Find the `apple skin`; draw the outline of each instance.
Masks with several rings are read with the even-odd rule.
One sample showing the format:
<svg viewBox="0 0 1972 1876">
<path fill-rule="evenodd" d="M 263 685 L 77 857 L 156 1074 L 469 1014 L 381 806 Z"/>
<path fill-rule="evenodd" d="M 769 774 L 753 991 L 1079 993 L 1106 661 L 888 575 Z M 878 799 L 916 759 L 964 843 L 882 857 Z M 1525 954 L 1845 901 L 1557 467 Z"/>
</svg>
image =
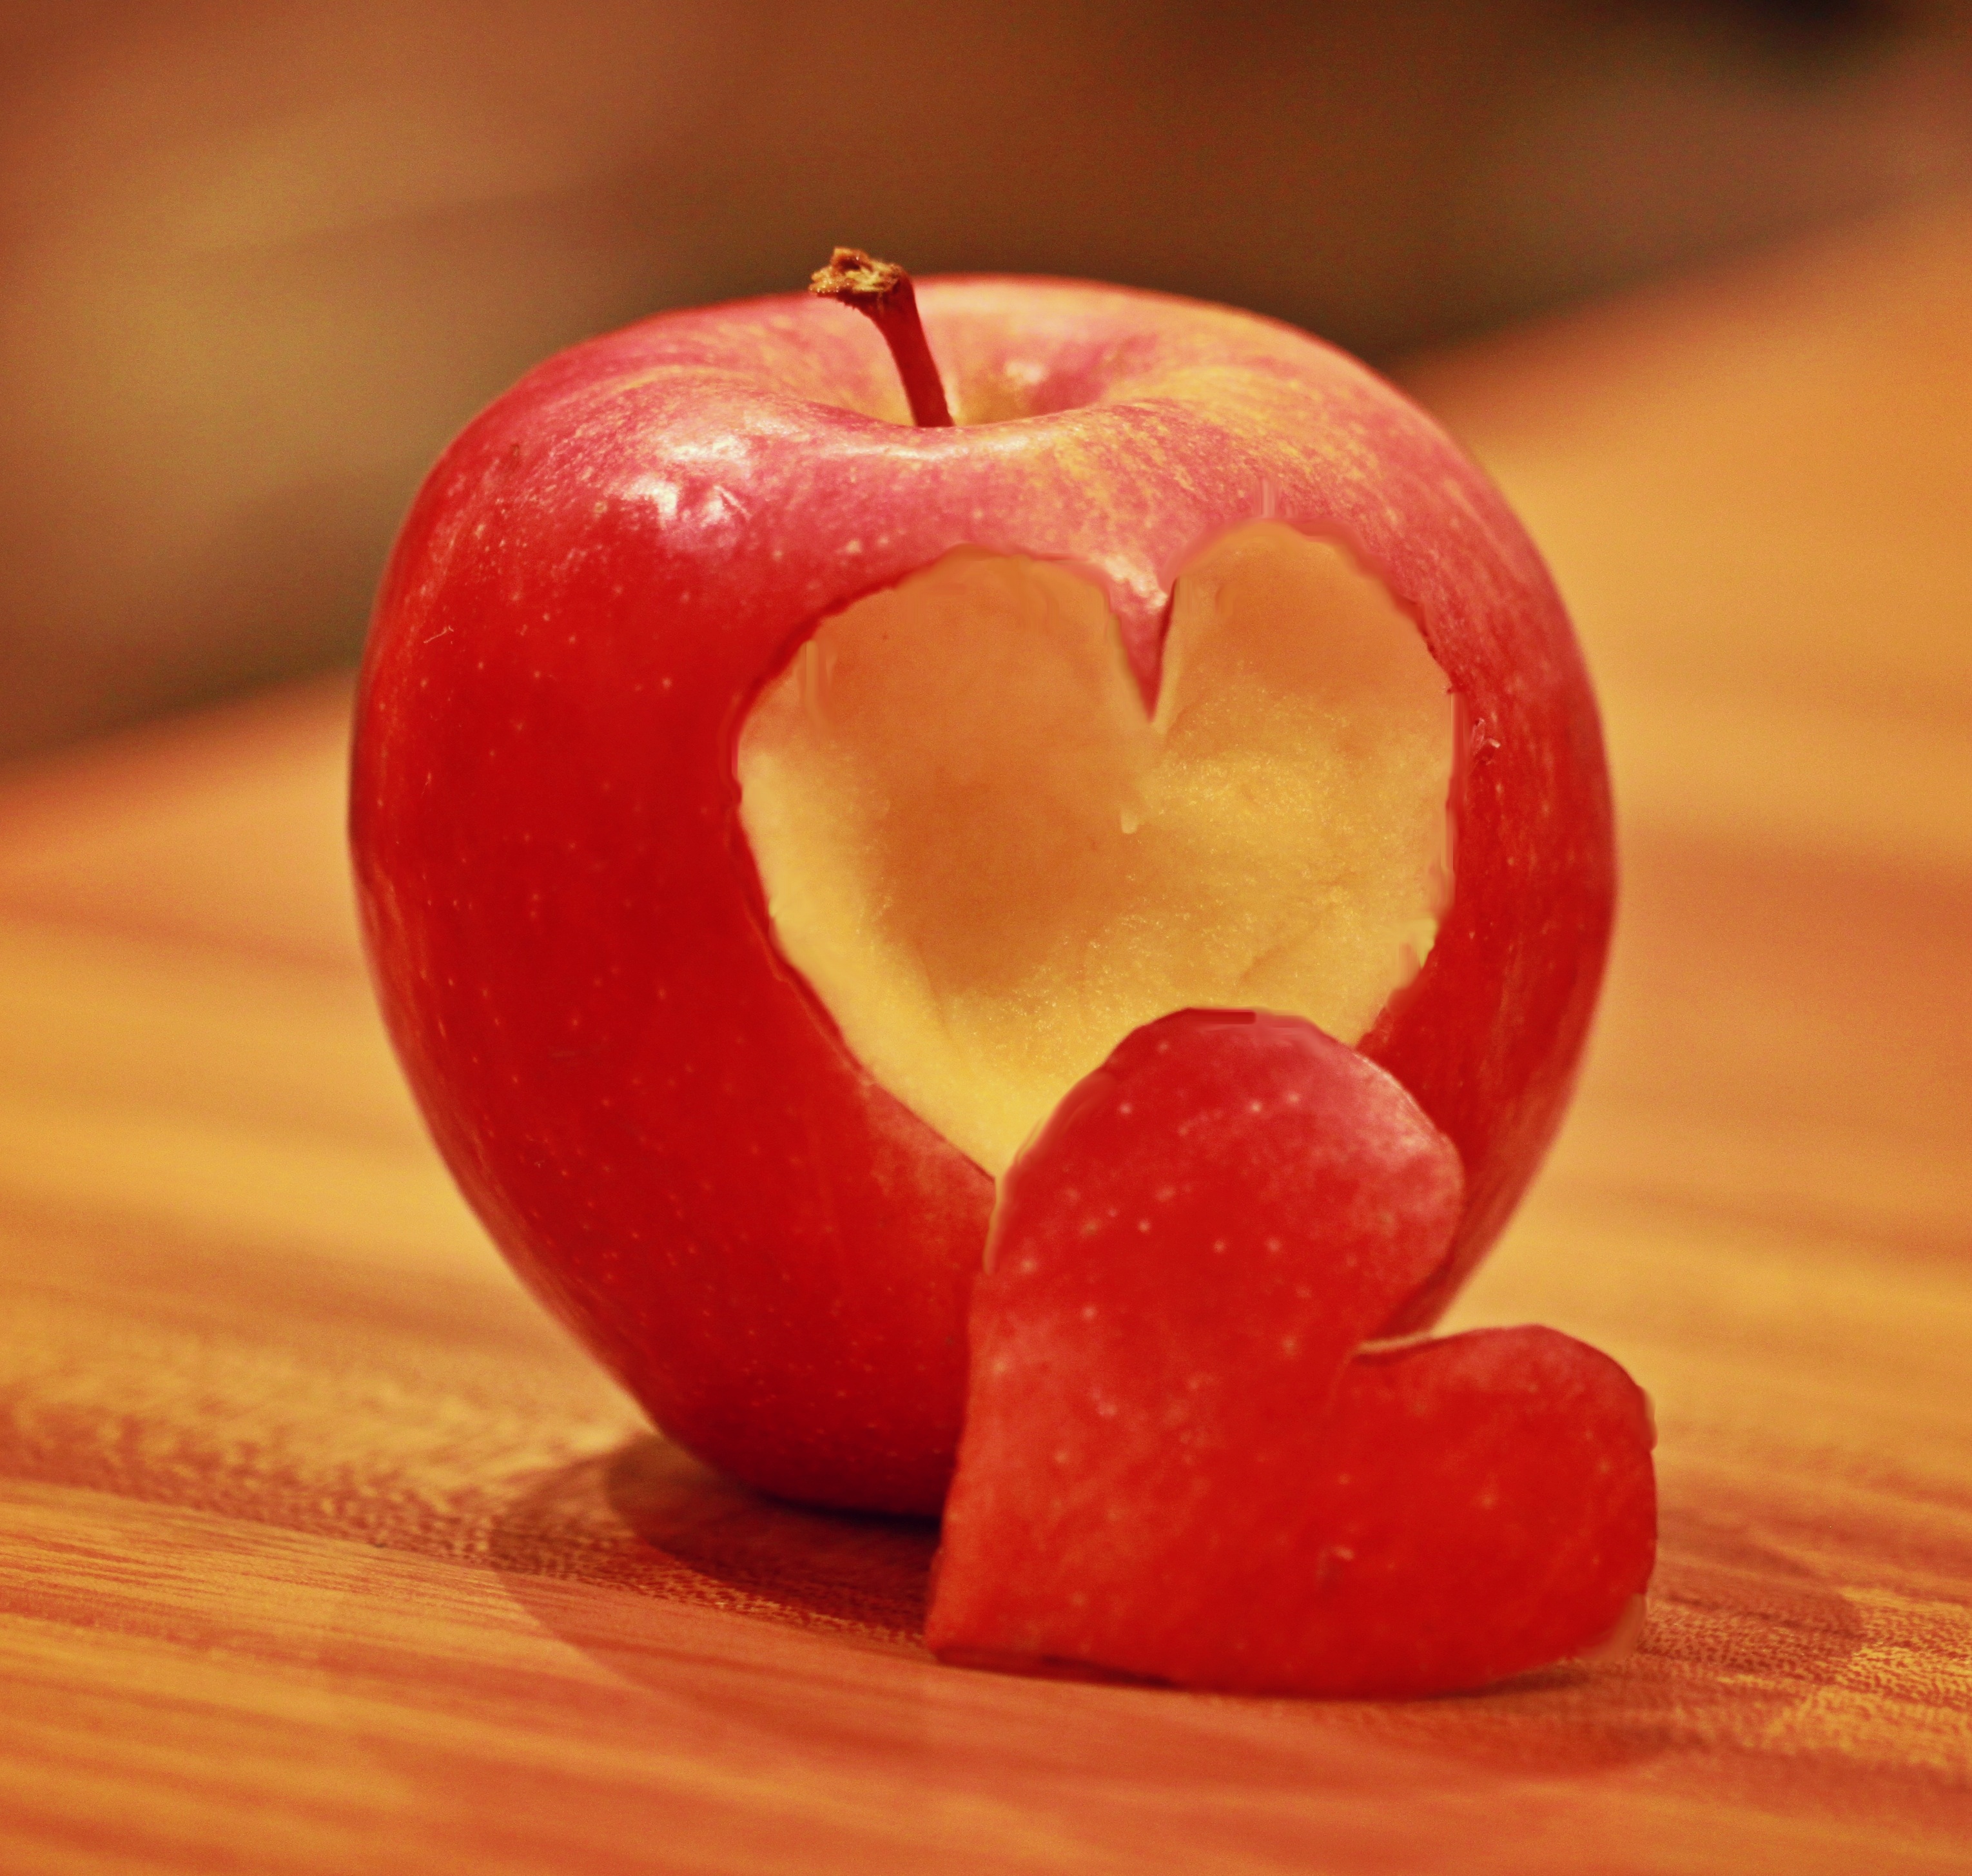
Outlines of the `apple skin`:
<svg viewBox="0 0 1972 1876">
<path fill-rule="evenodd" d="M 1068 1663 L 1206 1690 L 1309 1695 L 1409 1697 L 1474 1690 L 1530 1670 L 1597 1654 L 1639 1607 L 1656 1562 L 1657 1504 L 1648 1398 L 1611 1358 L 1552 1329 L 1531 1326 L 1479 1330 L 1360 1353 L 1344 1365 L 1325 1414 L 1229 1459 L 1207 1480 L 1148 1480 L 1117 1465 L 1102 1476 L 1125 1538 L 1105 1548 L 1062 1517 L 1021 1454 L 1048 1447 L 1039 1419 L 1004 1426 L 999 1449 L 1015 1459 L 998 1481 L 1005 1500 L 1056 1515 L 977 1515 L 963 1460 L 937 1568 L 926 1641 L 954 1664 L 1045 1672 Z"/>
<path fill-rule="evenodd" d="M 1306 1695 L 1424 1695 L 1468 1689 L 1582 1652 L 1607 1636 L 1650 1577 L 1656 1512 L 1648 1403 L 1614 1361 L 1546 1328 L 1497 1330 L 1361 1352 L 1361 1336 L 1442 1258 L 1464 1196 L 1457 1153 L 1398 1082 L 1362 1055 L 1298 1018 L 1193 1010 L 1146 1025 L 1072 1090 L 1007 1170 L 971 1310 L 968 1406 L 926 1630 L 928 1646 L 948 1661 L 1034 1670 L 1073 1664 L 1206 1689 Z"/>
<path fill-rule="evenodd" d="M 365 657 L 354 748 L 351 828 L 362 922 L 387 1022 L 438 1145 L 508 1258 L 674 1438 L 742 1480 L 795 1499 L 893 1511 L 935 1512 L 948 1484 L 963 1405 L 965 1311 L 994 1199 L 991 1180 L 867 1075 L 805 984 L 777 957 L 737 811 L 736 737 L 750 701 L 822 616 L 965 545 L 1072 563 L 1106 587 L 1139 678 L 1151 683 L 1174 572 L 1207 540 L 1263 514 L 1345 544 L 1414 618 L 1459 697 L 1469 737 L 1454 781 L 1455 897 L 1425 967 L 1362 1041 L 1458 1146 L 1469 1197 L 1456 1242 L 1384 1325 L 1393 1334 L 1428 1324 L 1501 1227 L 1559 1122 L 1591 1015 L 1612 914 L 1610 807 L 1597 713 L 1565 612 L 1535 551 L 1492 486 L 1426 416 L 1345 354 L 1273 321 L 1172 298 L 1069 282 L 981 278 L 923 281 L 919 300 L 961 423 L 914 429 L 877 335 L 841 308 L 799 295 L 661 315 L 547 361 L 466 427 L 418 494 L 386 571 Z"/>
</svg>

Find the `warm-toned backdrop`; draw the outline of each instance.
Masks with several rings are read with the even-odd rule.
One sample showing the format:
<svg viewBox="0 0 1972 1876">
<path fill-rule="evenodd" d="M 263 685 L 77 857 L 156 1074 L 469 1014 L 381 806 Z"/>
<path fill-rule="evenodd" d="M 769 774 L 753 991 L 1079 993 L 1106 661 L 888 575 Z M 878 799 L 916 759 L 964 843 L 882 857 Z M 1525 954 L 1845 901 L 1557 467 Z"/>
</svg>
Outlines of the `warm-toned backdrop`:
<svg viewBox="0 0 1972 1876">
<path fill-rule="evenodd" d="M 352 656 L 387 543 L 426 464 L 472 411 L 546 351 L 655 308 L 795 285 L 840 240 L 890 253 L 916 269 L 1053 271 L 1190 292 L 1281 315 L 1379 357 L 1656 269 L 1972 177 L 1972 0 L 0 0 L 0 756 Z"/>
</svg>

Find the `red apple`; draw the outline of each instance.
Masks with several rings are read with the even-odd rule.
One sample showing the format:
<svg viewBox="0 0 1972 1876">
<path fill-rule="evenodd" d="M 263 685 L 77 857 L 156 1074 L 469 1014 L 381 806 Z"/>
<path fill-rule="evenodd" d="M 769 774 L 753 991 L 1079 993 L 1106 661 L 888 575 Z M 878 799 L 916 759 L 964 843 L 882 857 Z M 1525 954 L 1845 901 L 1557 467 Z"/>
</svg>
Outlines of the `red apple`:
<svg viewBox="0 0 1972 1876">
<path fill-rule="evenodd" d="M 1654 1556 L 1655 1504 L 1647 1403 L 1615 1362 L 1547 1329 L 1497 1330 L 1357 1354 L 1360 1338 L 1443 1256 L 1463 1197 L 1457 1153 L 1394 1079 L 1360 1055 L 1293 1019 L 1186 1011 L 1138 1030 L 1071 1093 L 1007 1173 L 972 1309 L 969 1400 L 926 1634 L 946 1659 L 1028 1668 L 1071 1662 L 1206 1688 L 1303 1694 L 1425 1694 L 1470 1688 L 1584 1651 L 1607 1637 L 1647 1584 Z"/>
<path fill-rule="evenodd" d="M 1459 1149 L 1468 1197 L 1455 1243 L 1389 1307 L 1388 1333 L 1428 1324 L 1501 1225 L 1559 1121 L 1595 993 L 1611 911 L 1612 845 L 1600 734 L 1580 660 L 1548 576 L 1495 491 L 1425 416 L 1346 356 L 1271 321 L 1157 295 L 1068 282 L 982 279 L 926 282 L 920 302 L 958 423 L 914 428 L 878 336 L 836 306 L 789 297 L 661 316 L 549 361 L 473 422 L 433 471 L 405 525 L 381 590 L 361 688 L 351 823 L 366 932 L 388 1023 L 444 1156 L 508 1257 L 676 1439 L 744 1480 L 793 1498 L 894 1510 L 935 1510 L 948 1484 L 965 1392 L 965 1316 L 1000 1173 L 1022 1137 L 1128 1031 L 1175 1007 L 1255 1004 L 1311 1019 L 1392 1072 Z"/>
</svg>

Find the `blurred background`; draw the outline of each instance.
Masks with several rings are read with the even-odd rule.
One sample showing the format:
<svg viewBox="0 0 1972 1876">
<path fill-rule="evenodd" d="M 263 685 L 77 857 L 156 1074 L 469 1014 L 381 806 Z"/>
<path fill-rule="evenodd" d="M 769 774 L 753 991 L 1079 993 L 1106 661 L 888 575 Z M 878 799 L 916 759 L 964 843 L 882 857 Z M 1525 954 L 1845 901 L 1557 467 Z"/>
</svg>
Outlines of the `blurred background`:
<svg viewBox="0 0 1972 1876">
<path fill-rule="evenodd" d="M 1281 0 L 985 0 L 971 5 L 680 0 L 298 4 L 295 0 L 76 0 L 0 8 L 0 755 L 17 755 L 256 682 L 351 659 L 390 534 L 426 465 L 471 413 L 544 353 L 650 310 L 796 285 L 837 240 L 862 243 L 923 271 L 997 268 L 1089 275 L 1199 294 L 1284 315 L 1384 363 L 1587 294 L 1972 181 L 1972 0 L 1391 0 L 1375 7 Z"/>
</svg>

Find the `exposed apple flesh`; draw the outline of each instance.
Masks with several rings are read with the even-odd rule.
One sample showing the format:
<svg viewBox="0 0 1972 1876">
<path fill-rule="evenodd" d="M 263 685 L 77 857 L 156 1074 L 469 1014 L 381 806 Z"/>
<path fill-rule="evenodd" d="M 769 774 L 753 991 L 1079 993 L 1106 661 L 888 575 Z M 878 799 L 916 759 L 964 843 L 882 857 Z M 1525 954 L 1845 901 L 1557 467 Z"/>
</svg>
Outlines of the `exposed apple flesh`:
<svg viewBox="0 0 1972 1876">
<path fill-rule="evenodd" d="M 1354 1043 L 1428 957 L 1451 891 L 1448 804 L 1455 749 L 1455 700 L 1415 625 L 1340 547 L 1265 521 L 1232 530 L 1179 573 L 1154 710 L 1148 713 L 1102 590 L 1076 572 L 1030 560 L 965 550 L 824 621 L 754 706 L 738 742 L 742 814 L 776 940 L 837 1021 L 851 1051 L 882 1085 L 982 1166 L 997 1175 L 1064 1094 L 1131 1031 L 1169 1011 L 1197 1006 L 1260 1007 L 1301 1016 Z"/>
<path fill-rule="evenodd" d="M 1017 1666 L 1073 1662 L 1201 1688 L 1316 1694 L 1419 1694 L 1473 1687 L 1588 1650 L 1610 1634 L 1649 1581 L 1655 1548 L 1648 1404 L 1617 1364 L 1547 1329 L 1499 1330 L 1353 1356 L 1361 1336 L 1441 1253 L 1456 1222 L 1461 1188 L 1455 1151 L 1387 1074 L 1302 1023 L 1188 1011 L 1137 1033 L 1075 1091 L 1007 1173 L 992 1234 L 991 1269 L 974 1291 L 968 1404 L 926 1635 L 945 1658 Z"/>
</svg>

